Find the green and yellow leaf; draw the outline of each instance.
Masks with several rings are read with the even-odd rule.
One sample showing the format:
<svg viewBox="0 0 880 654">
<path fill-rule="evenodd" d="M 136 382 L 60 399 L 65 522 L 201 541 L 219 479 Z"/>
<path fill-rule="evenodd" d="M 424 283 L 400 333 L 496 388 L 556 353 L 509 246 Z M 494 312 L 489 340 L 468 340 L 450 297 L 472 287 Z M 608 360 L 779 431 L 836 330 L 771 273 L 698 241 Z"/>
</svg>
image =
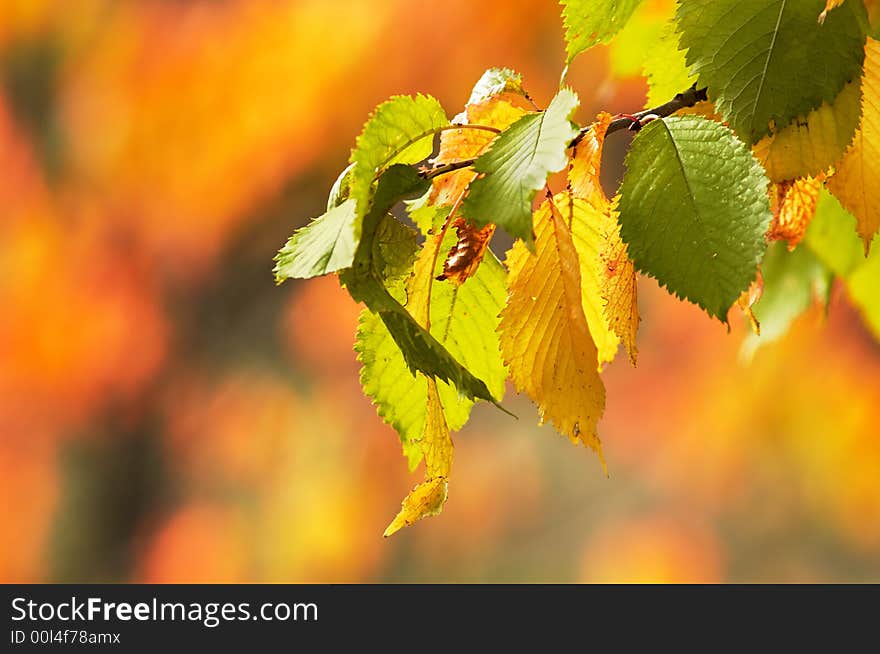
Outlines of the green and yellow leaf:
<svg viewBox="0 0 880 654">
<path fill-rule="evenodd" d="M 425 517 L 439 514 L 446 500 L 453 455 L 453 445 L 436 385 L 432 380 L 427 380 L 426 418 L 423 432 L 419 443 L 425 462 L 425 481 L 416 486 L 403 501 L 401 510 L 386 529 L 383 535 L 389 537 L 405 526 L 408 526 Z"/>
<path fill-rule="evenodd" d="M 799 118 L 779 131 L 772 130 L 771 134 L 760 141 L 753 148 L 755 155 L 764 167 L 771 181 L 780 182 L 808 176 L 816 176 L 826 171 L 839 160 L 853 140 L 861 118 L 861 85 L 858 79 L 846 85 L 833 103 L 824 103 L 804 117 Z"/>
</svg>

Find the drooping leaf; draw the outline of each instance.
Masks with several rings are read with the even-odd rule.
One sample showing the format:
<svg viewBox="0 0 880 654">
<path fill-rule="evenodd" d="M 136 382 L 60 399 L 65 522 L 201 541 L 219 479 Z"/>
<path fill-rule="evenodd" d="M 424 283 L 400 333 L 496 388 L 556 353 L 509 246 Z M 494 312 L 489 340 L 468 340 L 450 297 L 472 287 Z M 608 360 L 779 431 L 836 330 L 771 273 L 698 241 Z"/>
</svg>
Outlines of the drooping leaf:
<svg viewBox="0 0 880 654">
<path fill-rule="evenodd" d="M 839 200 L 844 207 L 856 216 L 858 232 L 867 248 L 880 228 L 880 42 L 869 38 L 866 47 L 865 71 L 862 82 L 862 123 L 850 148 L 842 160 L 836 164 L 836 172 L 825 184 Z"/>
<path fill-rule="evenodd" d="M 454 234 L 447 232 L 441 243 L 441 234 L 430 236 L 415 263 L 407 290 L 407 308 L 419 323 L 425 325 L 456 359 L 485 381 L 493 397 L 499 399 L 503 396 L 506 371 L 501 356 L 497 337 L 498 315 L 504 304 L 506 292 L 504 268 L 490 252 L 474 276 L 460 285 L 435 280 L 443 266 L 443 253 L 455 240 Z"/>
<path fill-rule="evenodd" d="M 347 268 L 352 264 L 357 243 L 355 231 L 356 218 L 354 200 L 349 199 L 324 214 L 293 234 L 275 257 L 276 264 L 274 269 L 275 281 L 279 284 L 290 278 L 299 278 L 306 279 L 338 271 Z"/>
<path fill-rule="evenodd" d="M 816 303 L 827 297 L 831 280 L 830 271 L 804 246 L 789 252 L 783 243 L 775 243 L 770 246 L 762 263 L 763 293 L 751 309 L 760 325 L 760 335 L 749 334 L 742 343 L 740 354 L 745 360 L 750 360 L 758 348 L 778 340 L 786 334 L 794 320 Z"/>
<path fill-rule="evenodd" d="M 794 181 L 771 185 L 771 208 L 773 215 L 773 220 L 767 235 L 768 240 L 787 240 L 789 250 L 793 250 L 802 239 L 815 213 L 821 188 L 822 176 L 816 178 L 810 177 L 798 179 Z"/>
<path fill-rule="evenodd" d="M 820 0 L 679 0 L 677 16 L 682 48 L 687 49 L 687 62 L 698 77 L 699 86 L 706 86 L 720 113 L 741 138 L 751 145 L 770 133 L 772 123 L 780 130 L 793 120 L 836 98 L 846 83 L 861 76 L 868 19 L 861 2 L 850 2 L 830 13 L 822 25 L 816 21 L 825 3 Z"/>
<path fill-rule="evenodd" d="M 397 163 L 412 164 L 429 157 L 433 148 L 433 137 L 441 127 L 448 125 L 448 120 L 442 107 L 435 98 L 419 94 L 414 97 L 406 96 L 396 96 L 378 106 L 367 122 L 357 141 L 350 160 L 354 167 L 350 174 L 350 197 L 356 201 L 357 215 L 361 218 L 368 213 L 374 180 L 386 169 Z M 356 228 L 356 234 L 360 233 L 359 224 Z"/>
<path fill-rule="evenodd" d="M 498 316 L 506 298 L 504 269 L 491 252 L 474 277 L 461 286 L 436 282 L 431 287 L 430 333 L 463 365 L 486 383 L 491 393 L 498 398 L 503 396 L 506 373 L 500 353 L 497 334 Z M 365 393 L 373 400 L 380 416 L 398 432 L 412 468 L 421 459 L 421 449 L 415 445 L 424 428 L 427 381 L 424 375 L 413 375 L 385 325 L 377 315 L 365 311 L 361 317 L 355 349 L 362 364 L 361 381 Z M 442 264 L 442 256 L 434 260 L 437 236 L 433 236 L 420 252 L 410 280 L 407 308 L 420 325 L 427 325 L 427 283 Z M 449 428 L 454 431 L 461 429 L 468 419 L 473 402 L 460 395 L 456 387 L 438 381 L 437 386 Z M 454 241 L 453 234 L 447 234 L 440 251 Z"/>
<path fill-rule="evenodd" d="M 601 113 L 577 146 L 569 170 L 569 186 L 574 197 L 586 201 L 586 207 L 577 202 L 571 209 L 579 218 L 571 223 L 572 234 L 581 263 L 584 310 L 593 339 L 598 349 L 599 365 L 613 360 L 622 339 L 633 364 L 637 358 L 636 335 L 639 320 L 634 266 L 620 237 L 616 211 L 608 200 L 600 184 L 601 162 L 605 136 L 612 117 L 607 113 Z"/>
<path fill-rule="evenodd" d="M 566 65 L 570 64 L 577 55 L 597 44 L 607 41 L 623 28 L 642 0 L 560 0 L 563 10 L 562 16 L 564 24 L 567 56 Z"/>
<path fill-rule="evenodd" d="M 565 168 L 568 162 L 566 150 L 578 131 L 569 119 L 578 105 L 577 95 L 565 87 L 556 95 L 545 112 L 523 116 L 496 139 L 491 146 L 474 164 L 474 170 L 482 176 L 471 183 L 461 209 L 462 215 L 478 226 L 494 223 L 502 227 L 511 235 L 522 239 L 530 244 L 532 240 L 532 219 L 531 204 L 536 192 L 544 187 L 548 176 Z"/>
<path fill-rule="evenodd" d="M 851 143 L 858 127 L 861 114 L 860 98 L 862 89 L 858 79 L 849 83 L 832 103 L 824 103 L 805 117 L 801 117 L 780 130 L 763 139 L 754 146 L 755 155 L 765 168 L 771 181 L 780 182 L 807 176 L 814 176 L 824 172 L 841 157 Z"/>
<path fill-rule="evenodd" d="M 568 223 L 575 217 L 563 215 L 569 205 L 565 195 L 560 195 L 562 207 L 558 208 L 548 199 L 535 214 L 535 251 L 531 252 L 522 242 L 516 242 L 508 255 L 509 283 L 508 303 L 501 313 L 500 338 L 502 353 L 509 367 L 511 379 L 520 392 L 526 392 L 537 405 L 542 421 L 550 420 L 559 432 L 567 436 L 574 442 L 583 442 L 601 455 L 601 448 L 596 429 L 605 405 L 605 390 L 597 371 L 597 350 L 590 334 L 581 299 L 581 266 Z"/>
<path fill-rule="evenodd" d="M 672 117 L 650 123 L 636 137 L 626 160 L 627 169 L 620 191 L 619 203 L 621 235 L 638 270 L 654 277 L 676 295 L 696 303 L 713 316 L 725 321 L 728 309 L 753 280 L 766 246 L 764 235 L 772 218 L 766 189 L 768 182 L 759 164 L 740 140 L 725 126 L 700 117 Z"/>
<path fill-rule="evenodd" d="M 453 452 L 453 445 L 436 385 L 433 379 L 428 379 L 427 384 L 426 417 L 423 432 L 419 443 L 425 460 L 425 481 L 416 486 L 403 501 L 401 510 L 385 530 L 384 537 L 389 537 L 402 528 L 410 525 L 424 517 L 439 514 L 447 497 L 448 482 L 452 464 Z"/>
<path fill-rule="evenodd" d="M 422 194 L 428 189 L 428 182 L 417 174 L 411 166 L 395 165 L 381 176 L 370 211 L 364 220 L 362 237 L 356 252 L 353 266 L 339 275 L 353 299 L 365 303 L 370 310 L 378 314 L 402 352 L 409 369 L 454 384 L 461 393 L 470 398 L 494 400 L 485 383 L 462 366 L 427 330 L 420 326 L 400 303 L 386 288 L 382 271 L 377 268 L 376 241 L 377 230 L 388 211 L 396 202 Z"/>
</svg>

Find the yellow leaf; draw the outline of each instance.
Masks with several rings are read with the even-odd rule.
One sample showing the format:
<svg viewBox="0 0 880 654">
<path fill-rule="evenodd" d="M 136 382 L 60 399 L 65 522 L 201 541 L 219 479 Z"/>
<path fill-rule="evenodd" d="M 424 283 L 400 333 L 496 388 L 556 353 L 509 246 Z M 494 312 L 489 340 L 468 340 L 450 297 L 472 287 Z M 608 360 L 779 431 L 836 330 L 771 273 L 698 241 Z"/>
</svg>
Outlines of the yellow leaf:
<svg viewBox="0 0 880 654">
<path fill-rule="evenodd" d="M 818 22 L 823 25 L 829 11 L 843 4 L 844 0 L 827 0 L 825 9 L 819 14 Z"/>
<path fill-rule="evenodd" d="M 880 42 L 869 38 L 866 47 L 865 69 L 862 82 L 862 123 L 848 152 L 836 166 L 836 172 L 825 184 L 846 209 L 857 217 L 857 230 L 863 241 L 867 252 L 874 235 L 880 230 Z"/>
<path fill-rule="evenodd" d="M 781 183 L 771 186 L 771 206 L 774 217 L 767 234 L 768 240 L 787 240 L 789 250 L 793 250 L 802 239 L 816 211 L 821 185 L 824 175 L 820 175 L 816 177 L 808 177 Z"/>
<path fill-rule="evenodd" d="M 858 124 L 861 90 L 858 80 L 846 85 L 832 104 L 824 103 L 805 117 L 798 118 L 789 125 L 758 142 L 753 149 L 755 156 L 764 166 L 771 181 L 778 182 L 821 173 L 825 171 L 840 158 L 852 141 Z"/>
<path fill-rule="evenodd" d="M 536 402 L 542 421 L 550 420 L 559 432 L 567 436 L 574 442 L 582 442 L 596 451 L 604 467 L 597 431 L 597 424 L 605 406 L 605 390 L 597 370 L 597 349 L 590 334 L 581 299 L 581 267 L 569 224 L 575 217 L 569 207 L 576 202 L 586 205 L 582 200 L 569 202 L 567 194 L 560 194 L 554 201 L 548 200 L 537 211 L 534 218 L 535 250 L 532 254 L 520 240 L 516 242 L 508 255 L 507 264 L 510 272 L 508 305 L 501 312 L 500 335 L 501 349 L 516 388 Z M 561 201 L 564 218 L 555 201 Z"/>
<path fill-rule="evenodd" d="M 598 363 L 600 370 L 603 363 L 613 361 L 621 339 L 634 365 L 637 357 L 636 336 L 639 321 L 635 271 L 619 232 L 617 216 L 600 185 L 601 161 L 605 136 L 612 117 L 602 112 L 577 147 L 569 171 L 569 185 L 574 196 L 587 201 L 588 207 L 579 209 L 584 219 L 572 223 L 573 236 L 581 263 L 582 277 L 582 297 L 585 315 L 598 352 Z M 574 210 L 578 210 L 579 203 L 575 203 Z"/>
<path fill-rule="evenodd" d="M 603 112 L 598 115 L 596 120 L 576 147 L 569 169 L 569 185 L 574 195 L 589 202 L 601 210 L 609 203 L 600 184 L 601 162 L 605 137 L 613 117 L 607 112 Z"/>
<path fill-rule="evenodd" d="M 637 297 L 637 280 L 633 262 L 628 255 L 627 247 L 620 237 L 620 227 L 615 210 L 604 215 L 603 247 L 600 251 L 601 270 L 600 293 L 605 303 L 604 314 L 611 328 L 621 339 L 630 359 L 631 365 L 636 365 L 638 351 L 636 343 L 637 330 L 640 321 Z"/>
<path fill-rule="evenodd" d="M 424 517 L 439 514 L 447 497 L 448 482 L 451 470 L 453 453 L 453 445 L 435 382 L 432 378 L 428 378 L 427 393 L 427 413 L 424 431 L 420 442 L 425 460 L 425 481 L 416 486 L 403 501 L 401 510 L 386 529 L 383 535 L 387 538 L 405 526 L 409 526 Z"/>
</svg>

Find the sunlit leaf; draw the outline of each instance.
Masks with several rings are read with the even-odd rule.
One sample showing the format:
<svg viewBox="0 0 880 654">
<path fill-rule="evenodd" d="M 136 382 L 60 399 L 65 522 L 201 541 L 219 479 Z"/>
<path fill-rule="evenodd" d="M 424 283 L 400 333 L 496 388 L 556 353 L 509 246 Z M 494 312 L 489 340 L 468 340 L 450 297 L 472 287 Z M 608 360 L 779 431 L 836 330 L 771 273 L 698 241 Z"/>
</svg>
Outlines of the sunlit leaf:
<svg viewBox="0 0 880 654">
<path fill-rule="evenodd" d="M 578 105 L 577 95 L 569 89 L 561 89 L 545 112 L 523 116 L 495 140 L 489 150 L 479 157 L 474 165 L 474 170 L 482 176 L 472 183 L 461 208 L 463 215 L 478 226 L 494 223 L 506 230 L 511 235 L 522 239 L 528 243 L 532 242 L 532 201 L 537 191 L 543 188 L 549 174 L 563 170 L 568 162 L 566 150 L 578 131 L 569 119 Z"/>
<path fill-rule="evenodd" d="M 571 63 L 577 55 L 597 44 L 607 41 L 623 28 L 642 0 L 561 0 L 563 21 L 565 29 L 567 64 Z"/>
</svg>

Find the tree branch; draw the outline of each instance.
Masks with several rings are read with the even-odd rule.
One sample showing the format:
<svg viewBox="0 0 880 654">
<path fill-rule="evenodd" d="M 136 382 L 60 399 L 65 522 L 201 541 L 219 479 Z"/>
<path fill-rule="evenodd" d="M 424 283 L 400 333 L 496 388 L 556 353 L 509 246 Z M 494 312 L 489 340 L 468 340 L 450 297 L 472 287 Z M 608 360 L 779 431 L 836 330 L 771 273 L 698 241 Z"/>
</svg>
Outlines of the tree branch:
<svg viewBox="0 0 880 654">
<path fill-rule="evenodd" d="M 626 129 L 637 130 L 652 120 L 667 117 L 684 108 L 692 107 L 699 102 L 708 100 L 706 88 L 698 89 L 695 84 L 687 90 L 676 95 L 672 100 L 653 108 L 647 109 L 629 116 L 622 116 L 612 120 L 605 135 Z M 576 145 L 590 131 L 590 127 L 584 127 L 571 145 Z"/>
<path fill-rule="evenodd" d="M 669 116 L 683 108 L 693 107 L 697 103 L 708 99 L 706 88 L 698 89 L 695 84 L 685 91 L 677 94 L 673 99 L 656 107 L 644 110 L 631 115 L 622 115 L 612 120 L 605 135 L 626 129 L 636 131 L 652 120 Z M 433 168 L 425 168 L 420 171 L 421 176 L 429 180 L 473 165 L 476 159 L 469 159 L 441 165 Z M 570 145 L 575 147 L 589 132 L 591 127 L 582 128 Z"/>
</svg>

